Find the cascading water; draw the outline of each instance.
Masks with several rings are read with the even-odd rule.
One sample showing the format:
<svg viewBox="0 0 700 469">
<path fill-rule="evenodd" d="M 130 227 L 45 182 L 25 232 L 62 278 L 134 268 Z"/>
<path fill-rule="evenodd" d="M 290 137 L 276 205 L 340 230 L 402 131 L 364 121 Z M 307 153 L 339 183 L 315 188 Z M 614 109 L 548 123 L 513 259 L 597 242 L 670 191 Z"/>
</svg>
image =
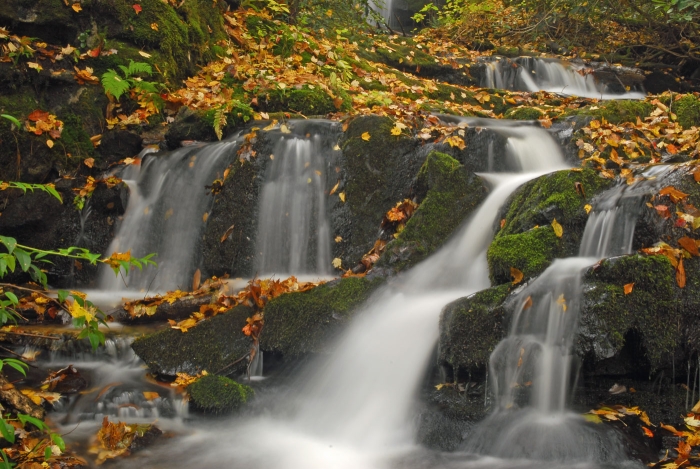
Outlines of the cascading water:
<svg viewBox="0 0 700 469">
<path fill-rule="evenodd" d="M 287 417 L 257 417 L 212 431 L 201 431 L 185 439 L 174 455 L 172 449 L 158 458 L 176 457 L 179 462 L 189 461 L 198 467 L 220 467 L 223 461 L 238 467 L 287 469 L 308 468 L 363 468 L 380 467 L 399 453 L 412 446 L 413 434 L 412 421 L 415 396 L 438 335 L 438 317 L 443 306 L 450 301 L 488 286 L 488 272 L 485 259 L 499 208 L 519 185 L 543 173 L 565 167 L 560 150 L 545 131 L 536 127 L 522 128 L 491 122 L 489 127 L 508 136 L 508 152 L 518 168 L 527 171 L 519 174 L 493 174 L 486 177 L 495 185 L 489 196 L 462 230 L 436 254 L 372 297 L 363 311 L 359 312 L 332 355 L 303 374 L 302 384 L 294 396 L 284 396 Z M 201 445 L 208 447 L 206 453 L 193 454 L 190 449 Z"/>
<path fill-rule="evenodd" d="M 616 435 L 607 429 L 588 423 L 581 417 L 566 410 L 573 378 L 576 374 L 572 347 L 577 330 L 581 299 L 583 271 L 602 258 L 631 253 L 634 231 L 645 183 L 638 183 L 638 187 L 618 186 L 601 195 L 587 222 L 578 257 L 557 260 L 542 274 L 518 293 L 515 299 L 516 308 L 512 319 L 509 336 L 498 345 L 491 357 L 490 366 L 496 405 L 496 411 L 477 427 L 467 445 L 468 451 L 506 458 L 523 458 L 571 463 L 615 464 L 619 467 L 637 467 L 635 463 L 629 462 Z"/>
<path fill-rule="evenodd" d="M 266 181 L 263 187 L 260 202 L 257 243 L 258 259 L 258 272 L 264 276 L 271 274 L 328 274 L 331 268 L 330 239 L 330 230 L 326 206 L 326 169 L 332 161 L 335 150 L 323 149 L 322 136 L 317 134 L 309 137 L 290 136 L 281 138 L 273 150 L 274 159 L 267 169 Z"/>
<path fill-rule="evenodd" d="M 480 84 L 482 87 L 504 89 L 519 91 L 546 91 L 568 95 L 583 97 L 603 99 L 642 99 L 645 95 L 644 91 L 633 91 L 629 92 L 619 83 L 607 84 L 597 79 L 595 73 L 591 73 L 584 65 L 571 63 L 553 59 L 547 59 L 528 57 L 519 57 L 513 59 L 499 58 L 484 63 L 484 70 Z"/>
<path fill-rule="evenodd" d="M 164 157 L 153 156 L 144 158 L 140 166 L 129 166 L 121 176 L 130 188 L 130 200 L 124 218 L 107 253 L 131 251 L 132 256 L 140 257 L 156 252 L 158 268 L 146 268 L 142 271 L 134 270 L 127 276 L 116 276 L 106 267 L 101 274 L 100 289 L 113 291 L 124 290 L 148 290 L 152 292 L 178 288 L 188 289 L 195 269 L 193 259 L 195 250 L 203 225 L 203 218 L 210 208 L 213 199 L 205 188 L 221 175 L 228 164 L 235 158 L 238 140 L 232 140 L 210 144 L 201 144 L 181 148 Z"/>
</svg>

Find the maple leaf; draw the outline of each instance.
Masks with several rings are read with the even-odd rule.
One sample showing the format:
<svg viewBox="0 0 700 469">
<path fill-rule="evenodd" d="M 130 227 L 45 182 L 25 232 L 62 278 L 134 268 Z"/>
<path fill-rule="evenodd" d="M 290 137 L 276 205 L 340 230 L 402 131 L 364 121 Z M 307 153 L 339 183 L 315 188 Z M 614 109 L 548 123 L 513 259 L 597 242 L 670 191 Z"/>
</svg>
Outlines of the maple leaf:
<svg viewBox="0 0 700 469">
<path fill-rule="evenodd" d="M 342 264 L 342 260 L 339 258 L 334 258 L 332 262 L 333 267 L 334 267 L 337 269 L 341 269 Z"/>
<path fill-rule="evenodd" d="M 453 135 L 453 136 L 448 137 L 445 141 L 451 146 L 449 147 L 456 147 L 461 150 L 463 150 L 467 147 L 464 141 L 461 137 Z"/>
<path fill-rule="evenodd" d="M 586 204 L 584 207 L 585 210 L 588 215 L 592 209 L 592 206 L 590 204 Z"/>
<path fill-rule="evenodd" d="M 142 9 L 141 5 L 137 4 L 133 4 L 132 7 L 137 15 L 140 13 L 141 13 Z"/>
</svg>

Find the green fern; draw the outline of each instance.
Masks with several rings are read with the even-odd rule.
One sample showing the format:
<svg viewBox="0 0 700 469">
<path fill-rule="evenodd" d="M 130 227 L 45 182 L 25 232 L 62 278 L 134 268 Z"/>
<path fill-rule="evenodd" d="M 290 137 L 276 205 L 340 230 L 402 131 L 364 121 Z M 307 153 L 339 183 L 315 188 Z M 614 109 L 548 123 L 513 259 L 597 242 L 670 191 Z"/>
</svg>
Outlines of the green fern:
<svg viewBox="0 0 700 469">
<path fill-rule="evenodd" d="M 134 75 L 139 74 L 144 74 L 150 76 L 153 72 L 151 67 L 148 63 L 140 62 L 135 62 L 131 59 L 128 67 L 121 65 L 118 66 L 123 72 L 125 77 L 129 78 Z"/>
<path fill-rule="evenodd" d="M 126 79 L 122 77 L 113 69 L 110 69 L 102 75 L 101 81 L 106 93 L 112 95 L 117 100 L 126 92 L 131 88 L 131 83 Z"/>
<path fill-rule="evenodd" d="M 219 140 L 221 140 L 223 135 L 222 129 L 227 125 L 226 106 L 223 106 L 216 110 L 214 116 L 214 120 L 213 127 L 214 125 L 214 130 Z"/>
</svg>

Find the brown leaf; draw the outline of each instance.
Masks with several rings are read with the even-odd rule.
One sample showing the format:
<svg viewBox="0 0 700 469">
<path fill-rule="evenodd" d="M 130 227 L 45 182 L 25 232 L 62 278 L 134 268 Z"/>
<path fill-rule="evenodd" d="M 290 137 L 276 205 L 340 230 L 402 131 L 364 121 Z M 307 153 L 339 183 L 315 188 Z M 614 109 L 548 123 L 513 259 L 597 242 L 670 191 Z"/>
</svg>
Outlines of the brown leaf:
<svg viewBox="0 0 700 469">
<path fill-rule="evenodd" d="M 522 281 L 524 276 L 523 272 L 518 269 L 514 267 L 510 267 L 510 273 L 511 277 L 513 277 L 512 285 L 516 285 Z"/>
<path fill-rule="evenodd" d="M 225 242 L 230 236 L 232 233 L 234 229 L 234 225 L 231 225 L 222 236 L 220 240 L 221 243 Z"/>
<path fill-rule="evenodd" d="M 658 193 L 663 196 L 667 195 L 671 198 L 672 202 L 676 203 L 688 197 L 688 194 L 682 192 L 676 189 L 672 186 L 667 186 Z"/>
<path fill-rule="evenodd" d="M 192 290 L 194 291 L 199 289 L 201 277 L 201 273 L 200 269 L 197 269 L 193 277 Z"/>
<path fill-rule="evenodd" d="M 88 158 L 83 161 L 83 164 L 88 167 L 91 168 L 94 166 L 94 158 Z"/>
<path fill-rule="evenodd" d="M 585 192 L 585 190 L 581 182 L 575 182 L 574 185 L 575 189 L 578 194 L 584 198 L 586 197 Z"/>
</svg>

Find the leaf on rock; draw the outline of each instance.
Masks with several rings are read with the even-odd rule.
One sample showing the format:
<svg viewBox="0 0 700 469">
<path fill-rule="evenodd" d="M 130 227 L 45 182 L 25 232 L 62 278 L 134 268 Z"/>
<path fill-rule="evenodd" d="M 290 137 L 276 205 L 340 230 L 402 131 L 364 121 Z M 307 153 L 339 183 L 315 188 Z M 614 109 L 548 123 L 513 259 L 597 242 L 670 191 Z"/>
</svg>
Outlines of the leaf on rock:
<svg viewBox="0 0 700 469">
<path fill-rule="evenodd" d="M 339 258 L 334 258 L 332 262 L 333 267 L 334 267 L 337 269 L 341 269 L 342 264 L 342 260 Z"/>
<path fill-rule="evenodd" d="M 563 236 L 563 229 L 561 225 L 555 220 L 557 219 L 553 219 L 551 226 L 553 227 L 555 235 L 560 238 Z"/>
<path fill-rule="evenodd" d="M 700 252 L 697 245 L 696 240 L 685 236 L 678 240 L 679 245 L 684 249 L 694 256 L 700 256 Z"/>
<path fill-rule="evenodd" d="M 364 132 L 361 136 L 362 140 L 367 141 L 369 141 L 371 138 L 371 134 L 370 136 L 369 132 Z"/>
<path fill-rule="evenodd" d="M 630 283 L 625 285 L 624 286 L 624 294 L 627 295 L 633 292 L 634 283 Z"/>
<path fill-rule="evenodd" d="M 686 276 L 682 258 L 678 261 L 678 265 L 676 271 L 676 281 L 679 288 L 684 288 L 686 284 Z"/>
</svg>

